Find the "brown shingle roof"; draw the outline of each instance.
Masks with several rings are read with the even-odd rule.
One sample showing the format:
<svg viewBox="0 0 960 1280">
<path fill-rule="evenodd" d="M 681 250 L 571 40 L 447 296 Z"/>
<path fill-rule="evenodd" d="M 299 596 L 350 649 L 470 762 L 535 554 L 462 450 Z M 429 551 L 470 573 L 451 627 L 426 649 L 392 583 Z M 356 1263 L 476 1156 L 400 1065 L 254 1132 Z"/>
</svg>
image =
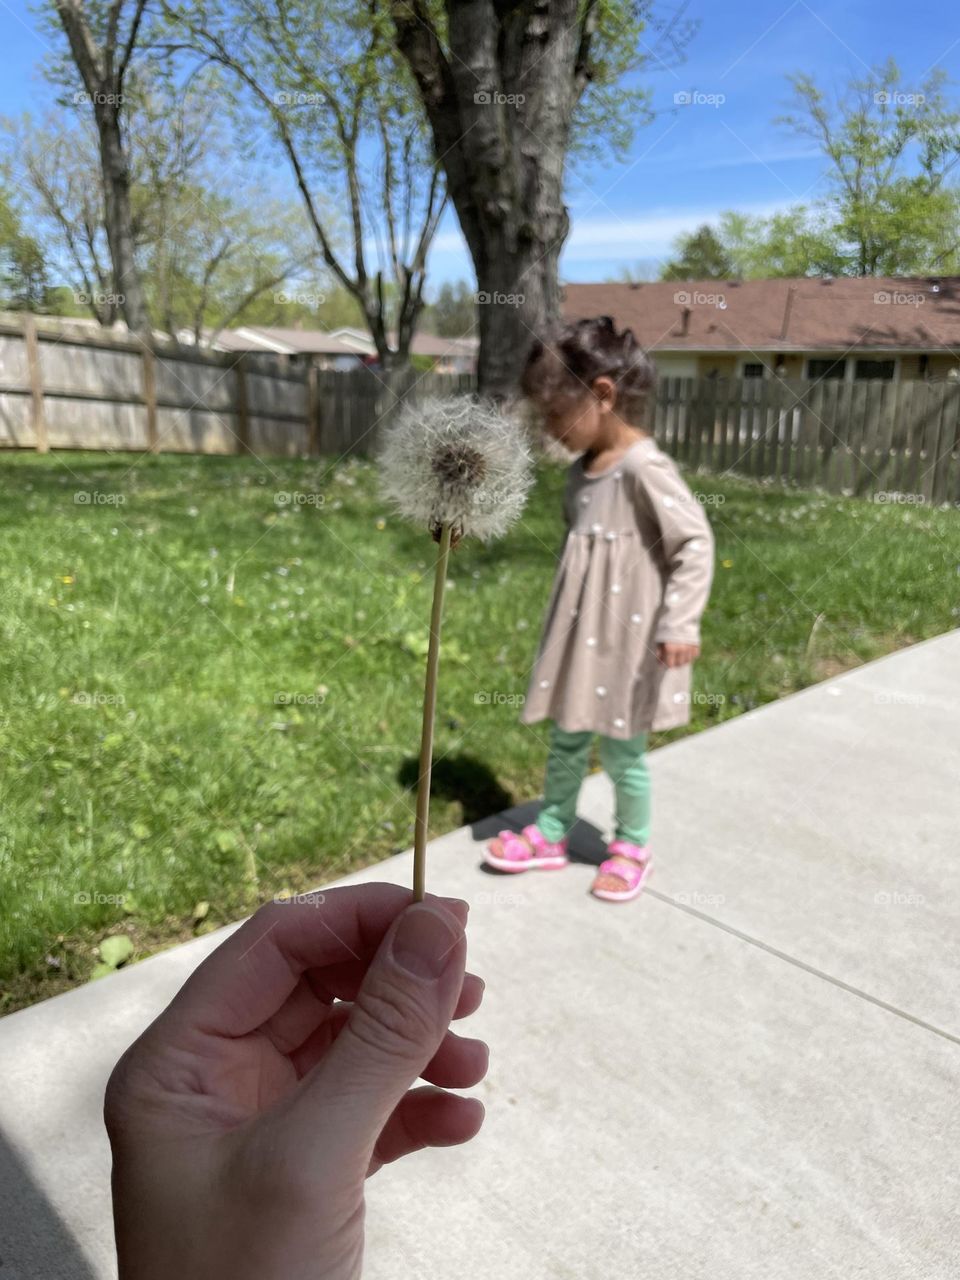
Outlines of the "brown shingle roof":
<svg viewBox="0 0 960 1280">
<path fill-rule="evenodd" d="M 603 314 L 611 314 L 618 326 L 631 328 L 642 348 L 663 351 L 761 351 L 877 349 L 960 351 L 960 277 L 924 278 L 858 278 L 845 277 L 727 281 L 567 284 L 562 307 L 566 319 Z"/>
</svg>

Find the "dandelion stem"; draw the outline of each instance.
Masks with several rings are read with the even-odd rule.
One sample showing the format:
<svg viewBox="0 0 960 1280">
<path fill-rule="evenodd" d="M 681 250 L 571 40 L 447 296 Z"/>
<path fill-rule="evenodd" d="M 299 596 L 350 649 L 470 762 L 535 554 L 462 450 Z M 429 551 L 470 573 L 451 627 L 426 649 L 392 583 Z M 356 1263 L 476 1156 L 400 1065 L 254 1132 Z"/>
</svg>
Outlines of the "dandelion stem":
<svg viewBox="0 0 960 1280">
<path fill-rule="evenodd" d="M 453 525 L 446 523 L 442 525 L 435 578 L 424 696 L 418 783 L 416 806 L 414 852 L 414 901 L 422 901 L 425 893 L 426 850 L 431 783 L 432 759 L 443 601 Z"/>
</svg>

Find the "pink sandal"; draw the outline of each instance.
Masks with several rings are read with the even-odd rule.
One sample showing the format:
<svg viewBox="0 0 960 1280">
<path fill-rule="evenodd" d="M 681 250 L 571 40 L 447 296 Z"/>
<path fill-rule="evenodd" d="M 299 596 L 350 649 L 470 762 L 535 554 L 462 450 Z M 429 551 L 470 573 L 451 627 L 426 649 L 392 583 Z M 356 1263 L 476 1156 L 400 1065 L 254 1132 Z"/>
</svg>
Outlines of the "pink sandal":
<svg viewBox="0 0 960 1280">
<path fill-rule="evenodd" d="M 558 869 L 566 866 L 568 862 L 566 839 L 556 843 L 547 841 L 536 825 L 530 824 L 519 833 L 508 830 L 501 831 L 495 841 L 491 841 L 483 851 L 483 861 L 499 870 L 513 873 L 531 869 Z M 494 849 L 494 843 L 499 843 L 499 850 Z"/>
<path fill-rule="evenodd" d="M 607 901 L 621 902 L 631 900 L 639 895 L 650 873 L 652 856 L 647 846 L 641 847 L 624 840 L 617 839 L 609 845 L 607 851 L 611 856 L 600 865 L 598 875 L 613 875 L 622 880 L 626 887 L 622 890 L 599 889 L 593 886 L 591 890 L 594 896 Z M 631 859 L 634 865 L 614 861 L 612 854 Z"/>
</svg>

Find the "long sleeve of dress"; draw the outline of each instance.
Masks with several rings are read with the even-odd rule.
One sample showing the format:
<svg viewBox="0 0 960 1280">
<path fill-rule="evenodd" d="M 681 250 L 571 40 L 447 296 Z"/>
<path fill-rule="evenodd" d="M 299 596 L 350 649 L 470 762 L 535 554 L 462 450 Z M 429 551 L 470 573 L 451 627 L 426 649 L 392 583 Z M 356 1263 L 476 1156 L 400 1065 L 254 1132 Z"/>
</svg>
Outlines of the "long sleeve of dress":
<svg viewBox="0 0 960 1280">
<path fill-rule="evenodd" d="M 659 546 L 654 548 L 664 568 L 665 576 L 661 607 L 657 617 L 653 638 L 655 644 L 669 642 L 700 645 L 700 620 L 708 602 L 714 569 L 715 539 L 701 504 L 685 483 L 674 460 L 660 451 L 649 451 L 632 471 L 634 479 L 634 496 L 639 516 L 652 524 Z"/>
<path fill-rule="evenodd" d="M 573 499 L 569 481 L 564 490 L 562 501 L 562 532 L 557 556 L 558 562 L 562 557 L 569 532 L 573 524 L 574 515 L 573 510 Z"/>
</svg>

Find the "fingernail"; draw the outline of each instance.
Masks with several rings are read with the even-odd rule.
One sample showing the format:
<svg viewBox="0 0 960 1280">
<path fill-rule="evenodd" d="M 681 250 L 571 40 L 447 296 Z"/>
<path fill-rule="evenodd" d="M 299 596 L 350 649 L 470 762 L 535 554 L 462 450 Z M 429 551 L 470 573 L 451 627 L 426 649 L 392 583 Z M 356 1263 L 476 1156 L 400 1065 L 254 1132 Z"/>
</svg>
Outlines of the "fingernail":
<svg viewBox="0 0 960 1280">
<path fill-rule="evenodd" d="M 449 911 L 456 916 L 462 926 L 466 926 L 470 908 L 468 903 L 464 900 L 456 898 L 442 897 L 438 901 L 443 904 L 444 909 Z"/>
<path fill-rule="evenodd" d="M 451 962 L 456 944 L 463 933 L 454 931 L 448 917 L 433 908 L 421 903 L 408 907 L 402 915 L 391 944 L 391 953 L 395 963 L 417 978 L 434 980 L 440 977 Z"/>
</svg>

